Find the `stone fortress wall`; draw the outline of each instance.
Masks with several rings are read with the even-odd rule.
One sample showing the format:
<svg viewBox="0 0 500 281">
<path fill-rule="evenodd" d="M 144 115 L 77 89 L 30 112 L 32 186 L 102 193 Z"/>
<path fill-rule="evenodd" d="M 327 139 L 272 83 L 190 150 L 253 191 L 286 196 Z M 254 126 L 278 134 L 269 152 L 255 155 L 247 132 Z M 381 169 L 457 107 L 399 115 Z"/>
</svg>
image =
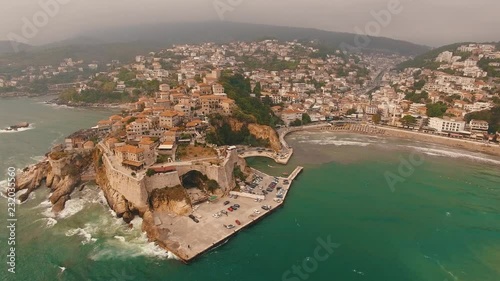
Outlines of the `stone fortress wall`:
<svg viewBox="0 0 500 281">
<path fill-rule="evenodd" d="M 191 171 L 198 171 L 205 175 L 209 178 L 218 182 L 224 193 L 228 193 L 234 186 L 235 180 L 233 174 L 234 168 L 238 165 L 243 171 L 246 166 L 245 160 L 239 157 L 236 151 L 231 151 L 225 159 L 222 165 L 215 165 L 208 163 L 194 163 L 186 165 L 176 165 L 176 171 L 168 173 L 154 175 L 150 177 L 145 176 L 141 178 L 126 174 L 113 168 L 105 153 L 103 156 L 103 162 L 108 180 L 111 188 L 123 195 L 127 201 L 129 201 L 139 208 L 143 208 L 148 206 L 148 199 L 149 195 L 153 190 L 181 185 L 180 177 Z"/>
</svg>

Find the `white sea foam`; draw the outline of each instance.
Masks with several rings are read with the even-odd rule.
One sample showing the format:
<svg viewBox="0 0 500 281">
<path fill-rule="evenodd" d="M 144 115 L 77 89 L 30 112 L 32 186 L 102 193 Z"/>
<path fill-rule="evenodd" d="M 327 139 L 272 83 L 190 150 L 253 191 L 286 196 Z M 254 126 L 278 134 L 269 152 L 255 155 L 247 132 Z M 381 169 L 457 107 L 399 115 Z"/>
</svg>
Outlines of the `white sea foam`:
<svg viewBox="0 0 500 281">
<path fill-rule="evenodd" d="M 81 192 L 77 192 L 73 193 L 72 198 L 66 202 L 63 210 L 56 215 L 56 214 L 52 212 L 52 204 L 46 202 L 42 202 L 38 207 L 46 207 L 46 210 L 42 214 L 46 217 L 54 218 L 59 219 L 66 219 L 73 216 L 81 211 L 86 207 L 93 203 L 99 203 L 100 199 L 96 191 L 88 188 L 86 188 Z M 52 195 L 51 193 L 49 197 Z"/>
<path fill-rule="evenodd" d="M 85 239 L 81 242 L 83 245 L 95 242 L 97 239 L 92 237 L 92 233 L 95 233 L 96 229 L 92 226 L 90 224 L 86 224 L 84 229 L 80 228 L 72 229 L 66 231 L 65 235 L 68 236 L 73 236 L 77 235 Z"/>
<path fill-rule="evenodd" d="M 116 236 L 118 235 L 114 236 L 114 238 L 122 242 L 125 242 L 125 237 L 121 236 Z"/>
<path fill-rule="evenodd" d="M 45 160 L 46 158 L 47 157 L 43 155 L 41 156 L 33 156 L 29 158 L 37 162 L 41 162 Z"/>
<path fill-rule="evenodd" d="M 38 102 L 41 104 L 52 107 L 55 109 L 73 109 L 75 108 L 70 106 L 64 105 L 59 105 L 55 103 L 43 102 Z"/>
<path fill-rule="evenodd" d="M 48 200 L 43 201 L 37 206 L 33 207 L 36 208 L 47 208 L 52 206 L 51 202 L 49 201 L 51 200 L 46 199 Z"/>
<path fill-rule="evenodd" d="M 29 201 L 30 200 L 36 199 L 36 194 L 35 192 L 31 192 L 28 197 L 24 202 L 21 202 L 20 197 L 28 192 L 28 189 L 24 189 L 17 192 L 16 197 L 16 203 L 17 205 L 21 205 Z"/>
<path fill-rule="evenodd" d="M 0 130 L 0 133 L 17 133 L 24 132 L 30 130 L 35 129 L 34 124 L 30 124 L 29 127 L 24 128 L 20 128 L 17 130 L 6 130 L 4 129 Z"/>
<path fill-rule="evenodd" d="M 370 145 L 372 143 L 368 142 L 362 142 L 345 140 L 341 140 L 333 138 L 325 138 L 327 139 L 315 140 L 299 141 L 299 143 L 304 143 L 321 145 L 325 145 L 346 146 L 360 146 L 365 147 Z"/>
<path fill-rule="evenodd" d="M 54 227 L 57 223 L 57 220 L 53 218 L 43 218 L 41 219 L 36 221 L 40 221 L 40 220 L 45 221 L 46 227 L 46 228 L 50 228 Z"/>
<path fill-rule="evenodd" d="M 500 161 L 468 153 L 451 150 L 447 150 L 432 148 L 422 147 L 410 146 L 406 146 L 409 148 L 425 153 L 426 155 L 446 157 L 455 158 L 465 158 L 476 161 L 481 162 L 485 162 L 500 165 Z"/>
<path fill-rule="evenodd" d="M 126 259 L 132 257 L 137 257 L 141 256 L 162 259 L 178 259 L 174 254 L 166 251 L 148 240 L 145 233 L 141 233 L 140 236 L 131 237 L 129 236 L 124 237 L 114 236 L 114 239 L 110 239 L 105 242 L 101 249 L 97 249 L 90 255 L 90 259 L 98 261 L 99 260 L 122 259 Z"/>
</svg>

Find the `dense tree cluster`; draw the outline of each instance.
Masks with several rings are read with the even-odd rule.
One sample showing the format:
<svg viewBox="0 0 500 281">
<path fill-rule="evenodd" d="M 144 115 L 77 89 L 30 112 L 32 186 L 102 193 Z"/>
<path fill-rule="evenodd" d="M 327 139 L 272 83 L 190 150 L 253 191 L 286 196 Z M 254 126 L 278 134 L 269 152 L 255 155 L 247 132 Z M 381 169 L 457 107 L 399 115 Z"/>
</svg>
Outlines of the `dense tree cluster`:
<svg viewBox="0 0 500 281">
<path fill-rule="evenodd" d="M 442 102 L 439 102 L 435 103 L 431 103 L 427 104 L 427 116 L 430 117 L 442 117 L 446 112 L 448 108 L 446 104 Z"/>
<path fill-rule="evenodd" d="M 218 145 L 235 145 L 239 144 L 250 145 L 255 147 L 262 146 L 267 147 L 270 145 L 269 140 L 265 139 L 258 139 L 249 132 L 248 126 L 248 122 L 243 122 L 243 126 L 238 130 L 233 130 L 230 124 L 228 119 L 223 116 L 219 114 L 215 114 L 210 116 L 210 121 L 212 128 L 209 132 L 207 132 L 206 138 L 206 142 Z"/>
<path fill-rule="evenodd" d="M 256 123 L 273 127 L 280 122 L 279 118 L 274 115 L 270 107 L 270 104 L 264 104 L 258 96 L 260 90 L 258 88 L 254 89 L 255 97 L 251 95 L 252 93 L 250 81 L 248 78 L 246 79 L 240 74 L 231 75 L 224 72 L 221 82 L 229 98 L 233 99 L 244 114 L 251 115 L 255 118 Z"/>
<path fill-rule="evenodd" d="M 500 106 L 496 106 L 490 110 L 486 110 L 477 112 L 473 112 L 466 115 L 465 118 L 466 121 L 469 122 L 473 119 L 476 120 L 480 120 L 487 121 L 489 125 L 489 132 L 491 133 L 495 133 L 500 131 Z"/>
</svg>

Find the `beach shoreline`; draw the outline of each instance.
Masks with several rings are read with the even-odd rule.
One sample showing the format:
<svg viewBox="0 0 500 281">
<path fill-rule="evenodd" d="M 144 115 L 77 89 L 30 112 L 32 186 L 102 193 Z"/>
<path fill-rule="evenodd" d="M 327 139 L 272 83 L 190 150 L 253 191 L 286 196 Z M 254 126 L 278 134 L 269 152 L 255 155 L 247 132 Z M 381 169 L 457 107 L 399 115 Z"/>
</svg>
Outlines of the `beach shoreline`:
<svg viewBox="0 0 500 281">
<path fill-rule="evenodd" d="M 395 138 L 409 140 L 424 142 L 433 144 L 437 144 L 452 148 L 465 150 L 471 152 L 477 152 L 486 154 L 491 156 L 500 157 L 500 144 L 496 143 L 484 143 L 461 139 L 457 139 L 441 136 L 399 129 L 397 128 L 390 128 L 382 126 L 362 125 L 356 124 L 358 125 L 351 125 L 340 128 L 333 127 L 329 125 L 326 125 L 322 127 L 304 128 L 292 131 L 285 136 L 285 138 L 296 132 L 305 131 L 319 131 L 336 133 L 334 132 L 343 132 L 364 135 Z"/>
</svg>

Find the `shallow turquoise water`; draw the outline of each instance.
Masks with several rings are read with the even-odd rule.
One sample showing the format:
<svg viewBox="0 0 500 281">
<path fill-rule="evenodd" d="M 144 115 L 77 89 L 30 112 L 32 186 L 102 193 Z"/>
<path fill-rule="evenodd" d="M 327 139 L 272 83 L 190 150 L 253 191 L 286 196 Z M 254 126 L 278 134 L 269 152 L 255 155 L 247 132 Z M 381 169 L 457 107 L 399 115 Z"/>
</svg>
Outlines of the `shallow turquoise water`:
<svg viewBox="0 0 500 281">
<path fill-rule="evenodd" d="M 299 133 L 288 138 L 297 152 L 288 166 L 279 166 L 265 159 L 249 159 L 251 165 L 277 175 L 291 171 L 298 163 L 306 168 L 294 183 L 285 207 L 190 265 L 181 264 L 147 241 L 140 233 L 140 220 L 134 220 L 134 229 L 128 229 L 119 219 L 114 219 L 97 188 L 92 187 L 74 195 L 63 218 L 51 219 L 45 203 L 49 191 L 43 189 L 37 191 L 32 199 L 18 207 L 17 272 L 15 276 L 7 273 L 5 265 L 0 271 L 0 280 L 221 280 L 320 280 L 426 281 L 463 280 L 500 280 L 500 186 L 499 160 L 494 158 L 484 161 L 477 160 L 478 155 L 420 143 L 372 138 L 347 134 Z M 2 172 L 10 165 L 22 166 L 35 161 L 38 156 L 43 155 L 53 142 L 72 132 L 74 126 L 85 128 L 111 113 L 93 110 L 71 110 L 51 107 L 23 99 L 19 100 L 0 100 L 0 127 L 23 121 L 35 120 L 35 129 L 15 134 L 0 134 L 0 157 L 10 161 L 0 164 Z M 402 160 L 414 154 L 424 158 L 423 164 L 414 167 L 414 171 L 391 189 L 385 177 L 388 172 L 399 175 L 398 168 Z M 339 245 L 324 262 L 317 259 L 315 251 L 320 244 L 317 239 L 329 240 Z M 3 197 L 0 206 L 0 221 L 5 222 L 5 201 Z M 5 257 L 5 237 L 3 229 L 1 233 L 1 256 Z M 294 266 L 301 271 L 294 274 Z"/>
</svg>

